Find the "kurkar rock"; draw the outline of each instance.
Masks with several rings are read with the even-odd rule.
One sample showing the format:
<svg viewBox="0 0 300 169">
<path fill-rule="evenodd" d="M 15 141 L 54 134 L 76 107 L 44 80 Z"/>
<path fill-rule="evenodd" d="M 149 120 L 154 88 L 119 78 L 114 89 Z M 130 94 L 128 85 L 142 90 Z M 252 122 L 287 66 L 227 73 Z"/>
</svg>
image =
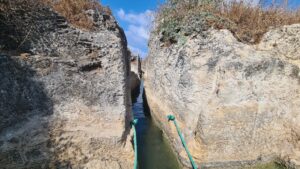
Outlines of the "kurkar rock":
<svg viewBox="0 0 300 169">
<path fill-rule="evenodd" d="M 95 25 L 92 31 L 76 28 L 68 23 L 66 19 L 47 7 L 43 7 L 32 10 L 15 9 L 19 15 L 13 16 L 22 18 L 19 25 L 8 25 L 2 20 L 0 30 L 1 37 L 0 44 L 2 48 L 0 58 L 0 167 L 9 169 L 22 168 L 47 168 L 126 169 L 133 168 L 133 149 L 130 141 L 131 137 L 129 122 L 131 118 L 130 113 L 130 90 L 129 86 L 130 60 L 127 49 L 127 43 L 123 31 L 117 24 L 112 15 L 94 10 L 85 11 Z M 24 38 L 24 42 L 19 46 L 14 46 L 14 36 L 20 36 L 17 38 Z M 17 32 L 11 27 L 24 25 L 24 32 Z M 29 31 L 25 29 L 28 24 L 33 25 Z M 23 55 L 15 51 L 27 51 Z"/>
<path fill-rule="evenodd" d="M 142 75 L 141 64 L 141 60 L 139 56 L 136 56 L 132 54 L 131 59 L 130 66 L 131 64 L 130 80 L 130 84 L 132 100 L 136 99 L 138 96 L 140 91 L 140 87 Z"/>
<path fill-rule="evenodd" d="M 170 114 L 174 114 L 180 126 L 192 154 L 199 166 L 229 168 L 239 167 L 244 164 L 251 164 L 255 162 L 264 162 L 276 159 L 283 160 L 293 167 L 299 168 L 300 158 L 300 67 L 300 25 L 291 25 L 268 31 L 258 45 L 250 45 L 238 42 L 228 30 L 220 30 L 210 29 L 201 33 L 193 34 L 183 37 L 185 41 L 167 46 L 160 41 L 163 35 L 154 31 L 151 36 L 149 57 L 145 64 L 145 87 L 147 99 L 152 114 L 169 139 L 180 160 L 186 168 L 191 166 L 174 127 L 172 123 L 168 122 L 166 116 Z"/>
</svg>

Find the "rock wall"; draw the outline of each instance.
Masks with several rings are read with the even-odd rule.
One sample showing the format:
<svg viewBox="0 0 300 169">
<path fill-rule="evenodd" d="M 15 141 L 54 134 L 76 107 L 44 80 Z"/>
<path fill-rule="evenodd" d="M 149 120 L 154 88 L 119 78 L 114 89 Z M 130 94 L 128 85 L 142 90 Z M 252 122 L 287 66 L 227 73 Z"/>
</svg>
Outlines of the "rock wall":
<svg viewBox="0 0 300 169">
<path fill-rule="evenodd" d="M 127 169 L 133 167 L 133 149 L 130 141 L 131 137 L 129 125 L 131 106 L 129 82 L 130 64 L 130 59 L 128 55 L 126 39 L 122 30 L 111 15 L 91 10 L 86 12 L 94 24 L 94 30 L 90 31 L 73 27 L 64 18 L 48 7 L 43 7 L 32 10 L 16 9 L 17 17 L 23 18 L 19 25 L 8 25 L 2 20 L 0 26 L 0 44 L 2 48 L 0 55 L 0 168 L 14 169 L 19 168 L 72 168 L 77 169 L 81 168 L 98 169 Z M 12 27 L 22 25 L 26 26 L 33 23 L 29 34 L 24 26 L 24 32 L 18 32 Z M 13 37 L 24 38 L 24 42 L 19 46 L 15 46 Z M 2 19 L 4 14 L 0 13 Z M 24 51 L 28 53 L 19 53 Z"/>
<path fill-rule="evenodd" d="M 167 46 L 161 42 L 163 34 L 154 31 L 151 36 L 150 45 L 150 53 L 145 64 L 145 88 L 147 98 L 152 115 L 168 137 L 180 160 L 187 169 L 191 167 L 186 154 L 182 146 L 173 124 L 168 122 L 166 116 L 170 114 L 174 114 L 180 126 L 192 154 L 199 166 L 208 167 L 234 168 L 255 163 L 279 159 L 283 160 L 292 167 L 299 168 L 300 156 L 300 68 L 300 54 L 299 50 L 300 44 L 300 25 L 291 25 L 269 31 L 258 45 L 249 45 L 238 42 L 228 30 L 217 30 L 211 29 L 201 33 L 192 34 L 181 38 L 184 42 Z"/>
<path fill-rule="evenodd" d="M 141 66 L 141 60 L 139 56 L 132 55 L 131 58 L 131 63 L 130 61 L 131 66 L 130 79 L 130 85 L 132 98 L 133 102 L 138 96 L 140 91 L 140 87 L 142 75 Z"/>
</svg>

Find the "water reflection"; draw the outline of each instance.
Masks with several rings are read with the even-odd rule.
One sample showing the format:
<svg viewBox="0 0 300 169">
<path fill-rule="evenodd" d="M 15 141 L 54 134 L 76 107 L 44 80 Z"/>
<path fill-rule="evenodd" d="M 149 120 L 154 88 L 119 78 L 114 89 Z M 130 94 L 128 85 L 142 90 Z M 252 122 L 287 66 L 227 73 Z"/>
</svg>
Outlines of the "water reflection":
<svg viewBox="0 0 300 169">
<path fill-rule="evenodd" d="M 134 117 L 138 119 L 137 130 L 138 154 L 138 163 L 140 169 L 178 169 L 180 168 L 175 155 L 173 153 L 167 142 L 164 138 L 162 132 L 154 123 L 150 117 L 145 115 L 149 114 L 148 109 L 143 107 L 148 105 L 144 103 L 143 96 L 143 83 L 141 83 L 140 89 L 140 93 L 133 106 Z"/>
</svg>

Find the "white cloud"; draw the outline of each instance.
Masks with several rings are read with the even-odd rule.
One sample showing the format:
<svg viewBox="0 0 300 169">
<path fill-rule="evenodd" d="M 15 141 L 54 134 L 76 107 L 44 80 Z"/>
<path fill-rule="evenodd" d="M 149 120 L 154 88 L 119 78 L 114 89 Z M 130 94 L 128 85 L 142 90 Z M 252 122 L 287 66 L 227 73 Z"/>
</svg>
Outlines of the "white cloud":
<svg viewBox="0 0 300 169">
<path fill-rule="evenodd" d="M 143 58 L 145 58 L 147 55 L 147 53 L 138 48 L 134 47 L 129 45 L 128 47 L 130 48 L 132 53 L 137 55 L 138 54 Z"/>
<path fill-rule="evenodd" d="M 147 10 L 143 12 L 139 13 L 133 13 L 131 12 L 127 13 L 122 9 L 120 9 L 117 13 L 118 18 L 122 21 L 128 24 L 125 28 L 125 32 L 128 41 L 129 47 L 133 52 L 133 53 L 137 53 L 141 55 L 143 57 L 145 57 L 147 52 L 147 46 L 150 34 L 150 30 L 154 19 L 154 12 L 150 10 Z"/>
<path fill-rule="evenodd" d="M 261 0 L 226 0 L 224 1 L 228 3 L 233 2 L 244 2 L 251 5 L 258 5 L 259 4 Z"/>
<path fill-rule="evenodd" d="M 126 21 L 132 24 L 145 26 L 149 26 L 149 21 L 152 21 L 154 16 L 154 12 L 150 10 L 147 10 L 141 13 L 127 13 L 122 9 L 120 9 L 117 13 L 118 17 L 122 20 Z"/>
<path fill-rule="evenodd" d="M 149 27 L 139 26 L 133 25 L 129 25 L 128 30 L 128 32 L 130 32 L 134 33 L 140 37 L 141 38 L 148 40 L 150 35 L 149 34 Z"/>
</svg>

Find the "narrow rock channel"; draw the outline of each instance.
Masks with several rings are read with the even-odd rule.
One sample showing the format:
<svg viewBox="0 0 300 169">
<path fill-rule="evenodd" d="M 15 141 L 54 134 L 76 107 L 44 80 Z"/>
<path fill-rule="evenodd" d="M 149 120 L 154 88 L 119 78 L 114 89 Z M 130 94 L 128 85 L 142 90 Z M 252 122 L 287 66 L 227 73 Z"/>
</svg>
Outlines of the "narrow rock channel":
<svg viewBox="0 0 300 169">
<path fill-rule="evenodd" d="M 138 119 L 137 130 L 138 154 L 138 164 L 140 169 L 180 169 L 179 164 L 175 155 L 172 151 L 170 146 L 168 145 L 167 141 L 163 136 L 162 131 L 156 126 L 151 118 L 147 109 L 146 110 L 147 103 L 144 103 L 143 94 L 144 87 L 142 82 L 140 86 L 140 91 L 139 95 L 135 101 L 132 108 L 134 113 L 134 117 Z"/>
</svg>

